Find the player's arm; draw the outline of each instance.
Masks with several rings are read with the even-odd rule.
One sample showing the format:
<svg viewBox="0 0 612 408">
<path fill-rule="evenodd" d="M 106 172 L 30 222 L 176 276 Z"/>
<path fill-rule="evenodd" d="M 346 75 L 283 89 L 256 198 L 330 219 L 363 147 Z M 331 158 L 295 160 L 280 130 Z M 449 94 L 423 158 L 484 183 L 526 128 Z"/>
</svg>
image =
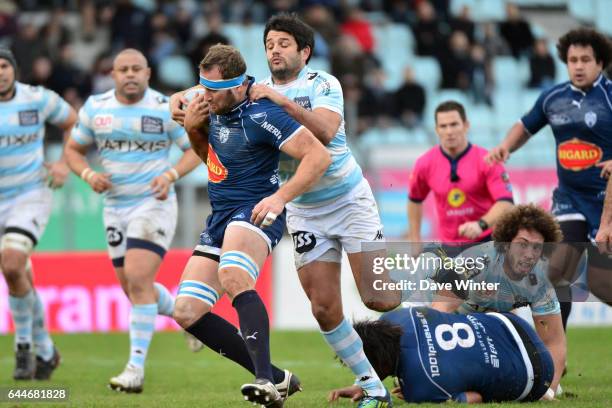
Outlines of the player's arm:
<svg viewBox="0 0 612 408">
<path fill-rule="evenodd" d="M 511 128 L 506 135 L 506 136 L 500 145 L 490 150 L 485 157 L 485 161 L 490 164 L 497 162 L 504 162 L 509 158 L 510 154 L 514 152 L 524 145 L 531 136 L 521 121 L 517 121 Z"/>
<path fill-rule="evenodd" d="M 475 404 L 482 403 L 483 401 L 482 395 L 480 393 L 473 391 L 465 391 L 467 392 L 460 393 L 455 395 L 453 399 L 454 401 L 464 403 L 471 404 Z"/>
<path fill-rule="evenodd" d="M 158 200 L 163 200 L 167 199 L 171 184 L 174 183 L 184 176 L 189 173 L 201 163 L 200 157 L 190 148 L 185 150 L 178 162 L 168 170 L 160 175 L 154 178 L 151 183 L 151 187 L 155 195 Z"/>
<path fill-rule="evenodd" d="M 70 171 L 67 165 L 64 153 L 62 150 L 62 155 L 58 161 L 51 163 L 44 163 L 48 173 L 49 185 L 53 189 L 62 187 L 64 184 Z M 70 106 L 68 106 L 68 115 L 66 119 L 56 124 L 63 132 L 63 143 L 66 144 L 70 136 L 72 129 L 76 123 L 77 117 L 76 111 Z"/>
<path fill-rule="evenodd" d="M 110 180 L 110 174 L 106 173 L 98 173 L 92 169 L 87 161 L 86 156 L 89 145 L 80 143 L 75 140 L 74 136 L 71 136 L 65 146 L 64 153 L 68 167 L 77 175 L 83 179 L 95 192 L 100 193 L 105 191 L 112 187 Z"/>
<path fill-rule="evenodd" d="M 411 242 L 421 242 L 421 228 L 423 211 L 423 207 L 422 202 L 413 201 L 409 199 L 407 208 L 408 218 L 408 224 L 407 239 Z"/>
<path fill-rule="evenodd" d="M 312 188 L 324 173 L 331 163 L 331 157 L 325 148 L 314 136 L 308 129 L 303 127 L 298 130 L 296 134 L 280 146 L 280 150 L 291 157 L 300 161 L 295 173 L 289 180 L 280 187 L 278 191 L 271 196 L 264 199 L 255 206 L 252 213 L 252 222 L 257 225 L 261 224 L 268 213 L 279 214 L 283 211 L 285 204 Z"/>
<path fill-rule="evenodd" d="M 595 238 L 600 252 L 605 253 L 605 252 L 612 253 L 612 177 L 608 177 L 605 198 L 599 228 Z"/>
<path fill-rule="evenodd" d="M 191 143 L 191 147 L 204 163 L 207 163 L 208 149 L 208 138 L 210 118 L 209 115 L 209 107 L 204 98 L 204 92 L 196 96 L 189 104 L 185 112 L 184 123 L 183 125 Z"/>
<path fill-rule="evenodd" d="M 324 145 L 328 145 L 336 135 L 342 119 L 340 114 L 329 109 L 321 107 L 316 108 L 311 111 L 302 107 L 301 105 L 279 93 L 273 89 L 263 84 L 256 84 L 251 87 L 249 91 L 249 96 L 251 100 L 255 100 L 263 98 L 268 98 L 286 111 L 291 117 L 311 131 L 316 138 Z"/>
<path fill-rule="evenodd" d="M 471 221 L 461 224 L 458 228 L 458 234 L 469 239 L 476 239 L 487 229 L 480 226 L 480 220 L 484 221 L 488 227 L 493 227 L 502 215 L 506 213 L 513 205 L 512 201 L 504 200 L 500 200 L 495 203 L 478 221 Z"/>
<path fill-rule="evenodd" d="M 533 319 L 535 324 L 535 328 L 540 338 L 551 354 L 554 365 L 554 376 L 550 388 L 555 391 L 559 384 L 566 362 L 566 340 L 565 333 L 563 329 L 562 321 L 560 312 L 555 314 L 539 315 L 533 315 Z"/>
<path fill-rule="evenodd" d="M 464 301 L 451 290 L 442 289 L 437 291 L 434 299 L 432 302 L 431 307 L 436 310 L 447 313 L 451 313 L 455 312 Z"/>
</svg>

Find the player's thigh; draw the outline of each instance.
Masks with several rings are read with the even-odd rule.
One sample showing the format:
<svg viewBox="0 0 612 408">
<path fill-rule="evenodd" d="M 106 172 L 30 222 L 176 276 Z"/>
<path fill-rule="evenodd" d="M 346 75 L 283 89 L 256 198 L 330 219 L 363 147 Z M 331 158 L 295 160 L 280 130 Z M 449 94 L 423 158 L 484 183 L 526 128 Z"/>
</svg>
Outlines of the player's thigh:
<svg viewBox="0 0 612 408">
<path fill-rule="evenodd" d="M 549 261 L 549 270 L 548 272 L 551 283 L 555 284 L 572 282 L 576 279 L 577 273 L 577 268 L 584 251 L 587 239 L 587 225 L 586 221 L 576 220 L 558 222 L 563 234 L 563 242 L 554 245 Z"/>
<path fill-rule="evenodd" d="M 43 233 L 49 218 L 52 206 L 52 194 L 49 189 L 43 188 L 27 192 L 0 205 L 0 215 L 3 226 L 3 232 L 0 241 L 0 261 L 5 268 L 14 271 L 24 271 L 29 257 L 35 246 Z"/>
<path fill-rule="evenodd" d="M 340 264 L 342 260 L 342 248 L 339 239 L 330 235 L 328 229 L 332 221 L 326 214 L 327 208 L 319 209 L 301 208 L 291 207 L 287 209 L 287 230 L 292 237 L 294 248 L 294 257 L 295 267 L 298 271 L 305 266 L 316 261 L 337 263 Z M 333 211 L 333 207 L 329 210 Z"/>
<path fill-rule="evenodd" d="M 175 320 L 183 327 L 188 327 L 196 321 L 203 315 L 211 310 L 216 303 L 224 293 L 224 291 L 218 279 L 218 261 L 204 256 L 193 255 L 189 259 L 182 274 L 175 303 L 174 316 Z"/>
<path fill-rule="evenodd" d="M 172 241 L 176 227 L 177 213 L 177 206 L 176 199 L 173 195 L 166 200 L 149 199 L 145 201 L 130 214 L 127 224 L 127 238 L 126 245 L 125 266 L 127 275 L 141 276 L 146 279 L 154 276 Z"/>
<path fill-rule="evenodd" d="M 314 261 L 302 266 L 298 271 L 298 275 L 301 285 L 310 301 L 315 304 L 341 302 L 341 264 L 337 262 L 323 261 Z"/>
<path fill-rule="evenodd" d="M 105 230 L 107 246 L 107 251 L 114 268 L 124 268 L 125 264 L 125 255 L 127 244 L 127 216 L 126 212 L 121 210 L 110 207 L 105 207 L 103 211 L 103 221 Z"/>
<path fill-rule="evenodd" d="M 382 224 L 378 212 L 378 207 L 368 183 L 364 180 L 352 193 L 344 205 L 336 209 L 333 214 L 329 214 L 330 218 L 330 233 L 334 236 L 338 236 L 343 249 L 349 254 L 384 251 L 385 247 Z M 360 274 L 364 269 L 363 265 L 367 265 L 371 258 L 380 255 L 375 253 L 364 257 L 353 257 L 353 263 L 358 264 L 354 274 Z"/>
<path fill-rule="evenodd" d="M 129 245 L 125 255 L 124 273 L 127 280 L 132 281 L 136 281 L 153 282 L 162 261 L 160 254 L 149 249 L 138 248 L 129 248 Z M 129 244 L 129 237 L 128 239 L 128 246 Z"/>
<path fill-rule="evenodd" d="M 588 253 L 588 257 L 587 280 L 588 286 L 591 292 L 601 300 L 609 304 L 612 304 L 612 256 L 606 253 L 600 253 L 597 247 L 589 242 Z"/>
<path fill-rule="evenodd" d="M 385 269 L 380 273 L 374 273 L 374 267 L 375 259 L 385 259 L 386 255 L 386 250 L 378 250 L 350 253 L 348 255 L 349 261 L 351 268 L 362 302 L 370 309 L 382 312 L 394 309 L 401 303 L 401 292 L 397 290 L 391 290 L 384 284 L 392 282 L 389 271 Z"/>
</svg>

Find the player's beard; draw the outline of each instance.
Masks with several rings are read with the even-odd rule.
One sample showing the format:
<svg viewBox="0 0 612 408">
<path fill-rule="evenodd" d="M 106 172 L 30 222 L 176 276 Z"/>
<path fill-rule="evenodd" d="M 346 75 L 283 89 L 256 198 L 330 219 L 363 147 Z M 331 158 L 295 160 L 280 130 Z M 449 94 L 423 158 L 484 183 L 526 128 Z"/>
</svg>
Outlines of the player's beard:
<svg viewBox="0 0 612 408">
<path fill-rule="evenodd" d="M 275 79 L 282 81 L 287 81 L 297 76 L 301 69 L 300 64 L 298 59 L 295 60 L 291 59 L 288 60 L 286 58 L 284 66 L 275 68 L 274 69 L 270 62 L 268 63 L 270 71 Z"/>
<path fill-rule="evenodd" d="M 4 90 L 0 90 L 0 100 L 6 100 L 10 99 L 14 96 L 15 90 L 15 81 L 13 80 L 11 84 Z"/>
</svg>

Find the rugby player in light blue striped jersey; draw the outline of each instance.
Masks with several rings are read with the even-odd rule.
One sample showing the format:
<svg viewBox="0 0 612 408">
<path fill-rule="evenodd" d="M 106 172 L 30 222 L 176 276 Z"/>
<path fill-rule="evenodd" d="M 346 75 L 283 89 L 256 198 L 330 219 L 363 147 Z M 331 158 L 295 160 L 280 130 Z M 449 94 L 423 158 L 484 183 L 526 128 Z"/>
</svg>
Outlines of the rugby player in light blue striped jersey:
<svg viewBox="0 0 612 408">
<path fill-rule="evenodd" d="M 62 129 L 67 137 L 76 120 L 76 113 L 70 105 L 54 92 L 39 86 L 31 86 L 16 81 L 17 67 L 12 53 L 7 49 L 0 49 L 0 229 L 1 269 L 7 283 L 9 294 L 9 305 L 15 327 L 16 364 L 13 376 L 15 380 L 49 379 L 52 372 L 59 364 L 59 355 L 45 327 L 43 303 L 33 286 L 32 271 L 29 256 L 45 229 L 52 208 L 52 194 L 50 188 L 62 187 L 69 171 L 63 158 L 54 163 L 48 164 L 44 162 L 43 142 L 46 122 Z"/>
<path fill-rule="evenodd" d="M 173 313 L 174 301 L 167 288 L 154 281 L 157 271 L 174 235 L 177 217 L 177 203 L 173 183 L 200 164 L 200 158 L 191 150 L 189 140 L 183 128 L 170 119 L 167 97 L 148 87 L 150 69 L 144 54 L 134 49 L 125 49 L 115 57 L 112 74 L 116 88 L 102 94 L 91 96 L 79 112 L 79 120 L 66 147 L 66 155 L 70 168 L 92 187 L 95 192 L 104 194 L 104 218 L 109 254 L 119 280 L 132 305 L 130 317 L 130 360 L 122 373 L 110 379 L 109 386 L 113 389 L 126 392 L 142 392 L 144 379 L 144 364 L 158 314 L 169 316 Z M 96 144 L 104 172 L 97 172 L 90 168 L 86 158 L 88 146 Z M 169 158 L 171 143 L 176 143 L 184 152 L 177 164 L 172 167 Z"/>
</svg>

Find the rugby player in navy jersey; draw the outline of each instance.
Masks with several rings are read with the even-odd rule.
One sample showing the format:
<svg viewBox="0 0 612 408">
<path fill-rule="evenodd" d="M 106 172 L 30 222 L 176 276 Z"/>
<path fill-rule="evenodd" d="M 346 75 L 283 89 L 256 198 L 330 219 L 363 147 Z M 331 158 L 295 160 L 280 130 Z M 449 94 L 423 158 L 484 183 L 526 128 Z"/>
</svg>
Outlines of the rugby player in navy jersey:
<svg viewBox="0 0 612 408">
<path fill-rule="evenodd" d="M 177 296 L 174 317 L 180 325 L 209 347 L 255 374 L 255 381 L 241 387 L 245 400 L 273 407 L 282 407 L 285 398 L 299 386 L 288 371 L 283 371 L 271 365 L 269 345 L 269 321 L 265 305 L 254 288 L 263 263 L 282 236 L 285 226 L 285 204 L 312 187 L 323 174 L 331 162 L 329 154 L 309 130 L 299 124 L 277 105 L 266 99 L 251 102 L 246 95 L 254 79 L 246 76 L 246 65 L 238 50 L 231 46 L 217 45 L 212 47 L 200 64 L 200 84 L 204 90 L 188 104 L 184 124 L 194 149 L 207 164 L 209 173 L 208 188 L 213 211 L 184 271 Z M 239 317 L 240 331 L 210 310 L 224 293 L 228 294 Z M 297 171 L 288 182 L 279 187 L 278 167 L 280 151 L 300 161 Z"/>
<path fill-rule="evenodd" d="M 490 151 L 486 159 L 493 162 L 504 161 L 546 125 L 550 125 L 556 141 L 557 172 L 559 184 L 553 193 L 553 214 L 560 223 L 566 245 L 560 246 L 551 258 L 550 277 L 556 284 L 557 295 L 561 303 L 564 328 L 571 310 L 571 289 L 569 284 L 574 281 L 578 262 L 586 248 L 588 252 L 588 285 L 592 293 L 608 304 L 612 304 L 612 261 L 588 241 L 610 241 L 609 217 L 601 218 L 607 182 L 612 171 L 612 139 L 610 135 L 612 128 L 612 82 L 603 76 L 603 71 L 612 59 L 612 50 L 609 40 L 593 29 L 581 28 L 570 31 L 560 38 L 557 45 L 559 57 L 566 64 L 570 80 L 552 87 L 541 94 L 530 111 L 512 127 L 500 145 Z M 605 230 L 598 233 L 601 221 L 605 226 Z"/>
<path fill-rule="evenodd" d="M 408 402 L 439 402 L 452 401 L 472 403 L 507 401 L 535 401 L 541 399 L 550 400 L 554 398 L 554 392 L 549 388 L 553 377 L 554 370 L 552 358 L 546 348 L 530 325 L 521 318 L 511 313 L 498 313 L 458 315 L 446 313 L 423 307 L 412 307 L 383 314 L 380 320 L 360 322 L 354 325 L 362 340 L 365 353 L 381 379 L 391 376 L 397 377 L 399 386 L 393 393 Z M 332 391 L 328 400 L 333 401 L 343 398 L 360 399 L 363 391 L 356 385 Z"/>
</svg>

